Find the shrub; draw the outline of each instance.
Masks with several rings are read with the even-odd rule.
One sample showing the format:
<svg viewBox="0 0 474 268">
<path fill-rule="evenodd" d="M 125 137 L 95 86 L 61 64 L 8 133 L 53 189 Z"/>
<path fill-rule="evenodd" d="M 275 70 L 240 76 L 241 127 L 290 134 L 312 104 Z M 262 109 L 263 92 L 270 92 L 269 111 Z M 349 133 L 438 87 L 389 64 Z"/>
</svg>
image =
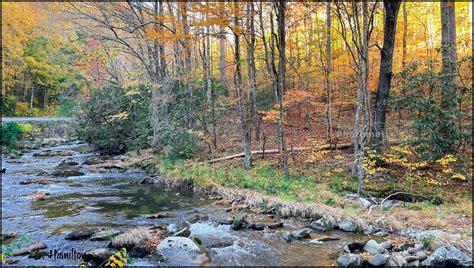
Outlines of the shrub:
<svg viewBox="0 0 474 268">
<path fill-rule="evenodd" d="M 199 137 L 194 133 L 188 130 L 179 130 L 169 129 L 162 132 L 161 139 L 164 145 L 163 152 L 166 158 L 173 160 L 180 159 L 189 159 L 193 157 L 196 153 L 203 148 L 199 142 Z"/>
<path fill-rule="evenodd" d="M 13 95 L 8 95 L 6 96 L 2 96 L 1 100 L 2 114 L 3 115 L 10 116 L 14 115 L 15 111 L 16 103 L 16 97 Z"/>
<path fill-rule="evenodd" d="M 6 123 L 2 124 L 2 130 L 1 145 L 4 146 L 10 147 L 15 145 L 16 141 L 21 137 L 21 132 L 22 134 L 21 128 L 19 124 L 15 122 L 8 122 L 10 123 Z"/>
<path fill-rule="evenodd" d="M 39 134 L 41 130 L 40 128 L 36 127 L 31 124 L 27 123 L 21 123 L 23 124 L 19 124 L 19 126 L 21 130 L 21 138 L 30 138 L 34 136 Z"/>
<path fill-rule="evenodd" d="M 62 101 L 59 106 L 58 109 L 57 113 L 61 116 L 69 117 L 73 115 L 74 111 L 74 109 L 76 106 L 77 105 L 75 101 L 68 99 L 66 99 Z"/>
<path fill-rule="evenodd" d="M 79 138 L 95 146 L 106 153 L 122 153 L 129 149 L 140 149 L 148 146 L 149 142 L 148 138 L 151 134 L 149 124 L 149 103 L 150 93 L 149 88 L 145 85 L 137 85 L 124 88 L 118 87 L 108 87 L 92 91 L 89 100 L 82 104 L 80 109 L 77 114 L 78 120 L 77 134 Z"/>
</svg>

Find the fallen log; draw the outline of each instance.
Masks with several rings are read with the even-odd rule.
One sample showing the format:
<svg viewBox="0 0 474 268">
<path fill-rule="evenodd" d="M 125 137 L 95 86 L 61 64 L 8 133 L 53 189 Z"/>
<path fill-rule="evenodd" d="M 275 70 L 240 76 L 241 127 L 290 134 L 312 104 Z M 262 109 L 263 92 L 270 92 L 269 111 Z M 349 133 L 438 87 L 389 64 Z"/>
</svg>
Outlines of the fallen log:
<svg viewBox="0 0 474 268">
<path fill-rule="evenodd" d="M 204 163 L 208 163 L 210 164 L 232 159 L 244 157 L 246 155 L 243 153 L 239 153 L 232 155 L 228 156 L 209 160 L 208 161 L 200 162 L 200 164 Z M 352 143 L 348 143 L 346 144 L 342 144 L 335 146 L 326 145 L 321 147 L 320 149 L 328 150 L 341 149 L 347 149 L 353 147 Z M 272 154 L 280 153 L 280 149 L 270 149 L 268 150 L 259 150 L 251 151 L 251 155 Z M 287 151 L 290 153 L 304 151 L 314 150 L 316 148 L 314 147 L 309 146 L 307 147 L 297 147 Z"/>
<path fill-rule="evenodd" d="M 27 254 L 32 251 L 40 249 L 43 249 L 47 247 L 42 241 L 38 241 L 26 247 L 23 247 L 19 249 L 14 250 L 12 255 L 15 256 Z"/>
</svg>

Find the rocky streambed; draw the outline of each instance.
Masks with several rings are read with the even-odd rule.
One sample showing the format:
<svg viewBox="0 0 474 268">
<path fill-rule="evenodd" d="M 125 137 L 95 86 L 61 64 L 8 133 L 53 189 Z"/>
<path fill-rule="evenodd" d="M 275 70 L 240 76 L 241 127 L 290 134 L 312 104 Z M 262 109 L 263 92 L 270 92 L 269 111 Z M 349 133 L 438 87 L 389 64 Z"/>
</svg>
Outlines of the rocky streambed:
<svg viewBox="0 0 474 268">
<path fill-rule="evenodd" d="M 356 234 L 349 221 L 331 225 L 322 218 L 309 221 L 305 219 L 280 218 L 269 211 L 257 211 L 242 204 L 241 200 L 226 200 L 218 196 L 202 197 L 187 191 L 177 191 L 155 183 L 141 170 L 127 167 L 120 156 L 102 156 L 84 144 L 57 142 L 53 145 L 44 142 L 40 147 L 28 146 L 23 154 L 2 155 L 2 168 L 6 169 L 2 176 L 2 247 L 6 264 L 27 265 L 77 265 L 84 262 L 97 265 L 122 248 L 126 247 L 129 260 L 136 265 L 321 265 L 359 266 L 408 265 L 412 266 L 449 264 L 470 265 L 471 259 L 454 247 L 441 247 L 432 252 L 427 249 L 422 238 L 396 235 L 372 228 Z"/>
</svg>

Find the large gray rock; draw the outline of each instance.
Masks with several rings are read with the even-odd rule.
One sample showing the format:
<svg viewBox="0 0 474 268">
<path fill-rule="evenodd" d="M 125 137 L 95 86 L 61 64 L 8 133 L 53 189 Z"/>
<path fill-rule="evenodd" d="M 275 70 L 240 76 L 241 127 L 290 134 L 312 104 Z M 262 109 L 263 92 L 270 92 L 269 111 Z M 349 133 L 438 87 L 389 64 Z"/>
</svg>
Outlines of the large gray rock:
<svg viewBox="0 0 474 268">
<path fill-rule="evenodd" d="M 80 176 L 84 175 L 84 173 L 80 171 L 78 167 L 76 166 L 68 166 L 64 167 L 56 167 L 52 173 L 53 176 L 63 177 L 67 177 Z"/>
<path fill-rule="evenodd" d="M 350 194 L 346 195 L 346 197 L 347 199 L 355 201 L 359 203 L 365 208 L 366 208 L 370 207 L 372 203 L 368 200 L 356 194 Z"/>
<path fill-rule="evenodd" d="M 321 232 L 325 232 L 325 231 L 333 229 L 335 227 L 333 223 L 329 220 L 325 218 L 322 218 L 315 221 L 312 221 L 309 225 L 310 228 L 316 231 Z"/>
<path fill-rule="evenodd" d="M 420 264 L 426 266 L 452 266 L 456 265 L 461 266 L 472 266 L 472 259 L 468 256 L 455 247 L 453 246 L 443 246 L 438 248 L 425 260 Z"/>
<path fill-rule="evenodd" d="M 350 254 L 344 254 L 339 257 L 336 261 L 337 265 L 340 267 L 359 267 L 363 265 L 364 264 L 364 260 L 362 256 L 358 254 L 352 254 L 348 253 Z"/>
<path fill-rule="evenodd" d="M 401 267 L 406 265 L 407 263 L 403 254 L 404 253 L 392 253 L 388 259 L 387 262 L 387 266 L 392 267 Z"/>
<path fill-rule="evenodd" d="M 368 263 L 373 266 L 377 266 L 376 267 L 385 265 L 385 264 L 387 261 L 387 256 L 383 254 L 376 254 L 376 255 L 369 259 Z"/>
<path fill-rule="evenodd" d="M 91 237 L 94 234 L 95 230 L 93 229 L 85 228 L 83 229 L 75 230 L 67 234 L 65 237 L 66 240 L 76 240 L 87 239 Z"/>
<path fill-rule="evenodd" d="M 387 240 L 385 241 L 381 243 L 380 242 L 380 246 L 381 246 L 386 249 L 388 250 L 392 247 L 392 243 L 391 240 Z"/>
<path fill-rule="evenodd" d="M 351 221 L 347 219 L 345 219 L 338 223 L 338 228 L 344 231 L 349 232 L 354 232 L 357 228 L 357 226 Z"/>
<path fill-rule="evenodd" d="M 364 245 L 363 250 L 373 255 L 380 254 L 384 253 L 385 249 L 386 248 L 384 248 L 374 240 L 370 240 Z"/>
<path fill-rule="evenodd" d="M 202 250 L 197 243 L 191 239 L 183 237 L 168 237 L 161 242 L 158 247 L 158 254 L 167 259 L 167 265 L 178 266 L 189 266 L 204 265 L 210 261 L 210 259 L 203 249 Z"/>
<path fill-rule="evenodd" d="M 84 262 L 91 262 L 95 264 L 96 265 L 98 265 L 109 259 L 109 257 L 116 253 L 114 252 L 109 249 L 105 248 L 98 248 L 100 249 L 96 249 L 86 252 L 83 258 Z"/>
<path fill-rule="evenodd" d="M 312 231 L 311 229 L 305 228 L 304 229 L 292 231 L 291 233 L 292 237 L 299 240 L 300 239 L 308 238 L 310 235 Z"/>
</svg>

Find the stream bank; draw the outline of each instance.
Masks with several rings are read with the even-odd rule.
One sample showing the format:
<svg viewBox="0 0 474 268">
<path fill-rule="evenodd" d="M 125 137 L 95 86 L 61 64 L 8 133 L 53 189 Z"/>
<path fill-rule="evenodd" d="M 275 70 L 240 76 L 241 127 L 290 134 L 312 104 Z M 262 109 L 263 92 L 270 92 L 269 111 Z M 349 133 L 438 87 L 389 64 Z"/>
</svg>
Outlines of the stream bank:
<svg viewBox="0 0 474 268">
<path fill-rule="evenodd" d="M 138 265 L 186 265 L 191 264 L 214 265 L 328 265 L 362 264 L 369 261 L 383 263 L 405 262 L 411 264 L 419 263 L 436 254 L 420 246 L 423 241 L 403 238 L 376 230 L 368 235 L 360 233 L 342 231 L 341 225 L 328 226 L 332 221 L 324 222 L 325 217 L 314 217 L 310 220 L 303 216 L 293 217 L 274 213 L 270 205 L 267 210 L 251 204 L 251 199 L 224 189 L 198 189 L 189 181 L 178 182 L 158 177 L 151 177 L 123 156 L 103 156 L 85 144 L 63 140 L 50 140 L 13 155 L 2 155 L 2 167 L 7 170 L 2 176 L 2 244 L 15 250 L 13 243 L 17 243 L 24 249 L 40 241 L 46 246 L 20 255 L 6 258 L 10 264 L 23 265 L 76 265 L 85 261 L 94 264 L 119 250 L 121 246 L 126 246 L 133 262 Z M 458 253 L 453 249 L 444 249 L 451 255 Z M 183 244 L 187 249 L 184 255 L 175 253 L 183 250 Z M 459 260 L 466 263 L 464 255 L 458 255 Z M 353 229 L 347 221 L 346 228 Z M 182 238 L 168 238 L 174 235 Z"/>
</svg>

